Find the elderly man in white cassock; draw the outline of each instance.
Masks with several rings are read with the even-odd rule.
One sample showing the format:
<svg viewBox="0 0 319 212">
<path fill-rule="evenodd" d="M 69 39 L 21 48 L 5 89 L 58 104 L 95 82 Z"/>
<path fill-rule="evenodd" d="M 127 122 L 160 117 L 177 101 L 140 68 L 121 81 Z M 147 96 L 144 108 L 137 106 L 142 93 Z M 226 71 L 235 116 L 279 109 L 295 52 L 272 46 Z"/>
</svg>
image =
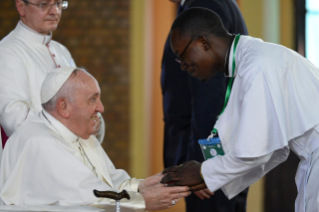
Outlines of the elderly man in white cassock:
<svg viewBox="0 0 319 212">
<path fill-rule="evenodd" d="M 295 203 L 295 212 L 319 212 L 319 206 L 319 108 L 319 69 L 306 59 L 297 53 L 282 46 L 265 42 L 260 39 L 245 36 L 229 34 L 222 24 L 218 15 L 212 11 L 202 8 L 192 8 L 180 14 L 174 22 L 171 31 L 171 47 L 176 56 L 181 68 L 193 76 L 204 82 L 219 72 L 224 73 L 229 78 L 228 82 L 227 91 L 223 97 L 225 102 L 211 135 L 206 141 L 199 141 L 202 145 L 203 151 L 210 149 L 205 156 L 214 157 L 201 163 L 194 161 L 187 162 L 181 166 L 167 168 L 163 173 L 170 172 L 163 178 L 162 183 L 174 182 L 167 186 L 184 185 L 192 186 L 192 190 L 202 189 L 208 187 L 211 192 L 221 188 L 228 198 L 232 198 L 241 191 L 255 182 L 276 166 L 286 160 L 290 149 L 296 153 L 301 160 L 295 178 L 298 191 L 298 196 Z"/>
<path fill-rule="evenodd" d="M 0 41 L 0 124 L 7 136 L 11 136 L 20 124 L 37 113 L 42 110 L 40 94 L 40 89 L 43 81 L 46 75 L 53 70 L 59 67 L 76 67 L 75 63 L 70 53 L 66 47 L 52 39 L 52 32 L 56 30 L 60 21 L 62 14 L 62 10 L 68 8 L 68 2 L 59 0 L 15 0 L 17 9 L 20 16 L 20 20 L 14 30 Z M 104 137 L 104 127 L 100 127 L 100 121 L 98 120 L 96 129 L 93 133 L 97 135 L 98 139 L 102 142 Z M 102 124 L 103 126 L 103 120 L 100 116 Z"/>
<path fill-rule="evenodd" d="M 9 139 L 4 150 L 0 173 L 0 196 L 3 205 L 12 205 L 101 205 L 99 206 L 114 204 L 114 200 L 96 198 L 92 190 L 110 190 L 119 191 L 124 189 L 129 192 L 131 200 L 121 200 L 121 205 L 138 211 L 166 209 L 171 207 L 181 198 L 190 194 L 187 186 L 171 188 L 158 183 L 164 175 L 158 174 L 143 180 L 132 178 L 123 170 L 116 169 L 92 132 L 94 132 L 95 123 L 98 118 L 98 112 L 102 113 L 104 109 L 100 99 L 100 89 L 96 80 L 83 69 L 66 67 L 54 70 L 46 76 L 41 89 L 41 99 L 44 110 L 37 115 L 25 121 L 12 135 Z"/>
</svg>

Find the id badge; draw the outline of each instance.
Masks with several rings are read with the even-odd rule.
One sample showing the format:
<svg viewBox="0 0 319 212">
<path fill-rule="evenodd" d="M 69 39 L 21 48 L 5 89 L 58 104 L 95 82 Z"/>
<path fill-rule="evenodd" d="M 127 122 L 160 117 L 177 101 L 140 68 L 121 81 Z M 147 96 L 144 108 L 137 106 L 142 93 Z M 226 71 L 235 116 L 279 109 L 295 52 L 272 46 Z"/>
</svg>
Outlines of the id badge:
<svg viewBox="0 0 319 212">
<path fill-rule="evenodd" d="M 224 155 L 224 153 L 221 142 L 218 136 L 213 138 L 207 139 L 202 139 L 198 140 L 198 142 L 200 146 L 205 160 L 207 160 L 214 157 L 218 155 Z"/>
</svg>

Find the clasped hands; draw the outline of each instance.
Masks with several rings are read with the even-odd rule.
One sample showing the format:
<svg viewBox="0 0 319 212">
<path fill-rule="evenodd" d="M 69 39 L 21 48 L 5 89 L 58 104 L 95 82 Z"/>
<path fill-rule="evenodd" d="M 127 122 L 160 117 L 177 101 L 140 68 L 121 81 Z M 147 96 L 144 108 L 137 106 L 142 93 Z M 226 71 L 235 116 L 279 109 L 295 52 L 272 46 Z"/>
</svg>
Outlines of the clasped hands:
<svg viewBox="0 0 319 212">
<path fill-rule="evenodd" d="M 139 184 L 139 191 L 145 200 L 146 206 L 146 210 L 157 210 L 166 209 L 171 207 L 183 197 L 190 195 L 192 190 L 200 199 L 209 198 L 213 193 L 208 190 L 204 181 L 200 173 L 201 163 L 194 161 L 189 161 L 179 166 L 171 167 L 167 168 L 160 173 L 150 177 L 146 179 Z"/>
<path fill-rule="evenodd" d="M 161 183 L 162 183 L 169 187 L 174 186 L 189 186 L 190 190 L 194 192 L 200 199 L 210 198 L 211 195 L 215 194 L 209 190 L 206 185 L 202 176 L 201 175 L 201 163 L 198 162 L 193 160 L 194 161 L 189 161 L 182 164 L 178 166 L 171 167 L 164 169 L 162 173 L 166 174 L 161 181 Z"/>
<path fill-rule="evenodd" d="M 201 165 L 202 164 L 196 161 L 189 161 L 177 166 L 171 167 L 164 169 L 162 173 L 167 175 L 162 178 L 161 183 L 165 184 L 169 187 L 174 186 L 189 186 L 191 192 L 192 191 L 196 191 L 207 188 L 207 187 L 200 173 Z"/>
</svg>

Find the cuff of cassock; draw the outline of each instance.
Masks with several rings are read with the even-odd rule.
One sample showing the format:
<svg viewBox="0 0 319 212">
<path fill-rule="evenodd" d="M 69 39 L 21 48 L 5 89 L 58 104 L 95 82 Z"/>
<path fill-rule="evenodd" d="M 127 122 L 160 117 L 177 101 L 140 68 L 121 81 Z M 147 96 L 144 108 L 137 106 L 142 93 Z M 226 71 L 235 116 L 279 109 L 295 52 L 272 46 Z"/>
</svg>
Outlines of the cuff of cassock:
<svg viewBox="0 0 319 212">
<path fill-rule="evenodd" d="M 133 191 L 134 191 L 138 192 L 138 188 L 141 181 L 143 181 L 143 179 L 141 179 L 131 178 L 130 181 L 130 186 L 132 190 Z"/>
<path fill-rule="evenodd" d="M 218 176 L 216 176 L 216 172 L 214 170 L 214 166 L 216 166 L 216 165 L 212 159 L 210 159 L 208 160 L 203 162 L 201 166 L 201 173 L 206 185 L 211 192 L 213 192 L 219 189 L 224 185 L 221 184 L 223 183 L 219 181 Z"/>
</svg>

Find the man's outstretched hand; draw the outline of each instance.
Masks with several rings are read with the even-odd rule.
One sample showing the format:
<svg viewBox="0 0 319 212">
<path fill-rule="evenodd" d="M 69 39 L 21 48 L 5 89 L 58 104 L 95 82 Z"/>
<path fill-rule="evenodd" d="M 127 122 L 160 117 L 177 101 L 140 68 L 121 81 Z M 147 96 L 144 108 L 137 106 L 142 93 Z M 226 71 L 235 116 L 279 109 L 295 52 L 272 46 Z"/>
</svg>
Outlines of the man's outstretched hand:
<svg viewBox="0 0 319 212">
<path fill-rule="evenodd" d="M 166 184 L 166 186 L 189 186 L 191 191 L 195 191 L 203 189 L 207 187 L 200 173 L 201 163 L 200 163 L 196 161 L 189 161 L 182 164 L 178 166 L 171 167 L 164 169 L 162 173 L 167 175 L 162 178 L 161 183 Z"/>
</svg>

